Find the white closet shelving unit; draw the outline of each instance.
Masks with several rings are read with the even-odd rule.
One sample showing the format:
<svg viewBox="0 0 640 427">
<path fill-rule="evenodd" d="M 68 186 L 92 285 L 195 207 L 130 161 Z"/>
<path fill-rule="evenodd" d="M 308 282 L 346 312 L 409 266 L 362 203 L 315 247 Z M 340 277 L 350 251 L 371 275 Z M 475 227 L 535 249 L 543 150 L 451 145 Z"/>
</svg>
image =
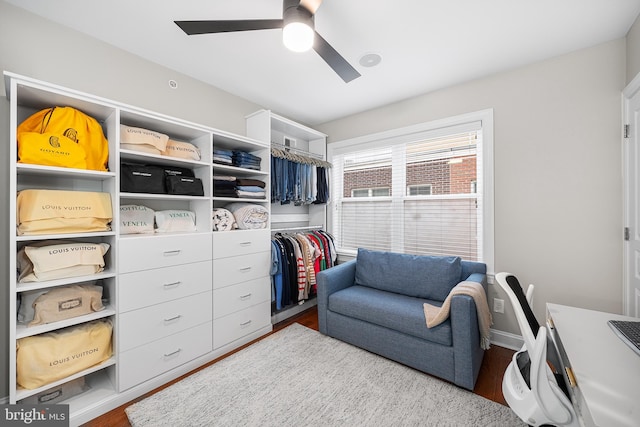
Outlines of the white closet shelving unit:
<svg viewBox="0 0 640 427">
<path fill-rule="evenodd" d="M 108 317 L 113 323 L 113 356 L 106 362 L 35 390 L 23 390 L 16 383 L 16 352 L 10 350 L 9 401 L 14 403 L 82 376 L 89 388 L 83 393 L 64 402 L 70 405 L 70 425 L 79 425 L 162 385 L 271 331 L 269 266 L 270 254 L 269 230 L 238 230 L 226 232 L 213 232 L 212 210 L 243 199 L 213 197 L 212 174 L 223 174 L 265 180 L 269 195 L 269 143 L 188 122 L 10 73 L 5 73 L 5 84 L 10 105 L 10 202 L 7 213 L 10 220 L 9 247 L 10 265 L 16 265 L 16 252 L 29 243 L 63 239 L 84 242 L 106 242 L 111 246 L 105 257 L 105 270 L 99 274 L 44 282 L 19 283 L 15 269 L 9 272 L 9 349 L 15 349 L 18 339 Z M 17 163 L 17 125 L 34 113 L 51 106 L 71 106 L 99 120 L 109 144 L 109 172 L 103 172 Z M 112 197 L 113 215 L 112 230 L 104 233 L 84 233 L 30 236 L 16 236 L 16 194 L 28 188 L 108 192 Z M 99 280 L 103 286 L 106 309 L 92 314 L 45 325 L 29 327 L 17 321 L 18 300 L 24 291 L 45 290 L 89 280 Z M 177 166 L 191 169 L 203 183 L 203 197 L 120 192 L 120 162 Z M 196 213 L 196 231 L 187 233 L 120 235 L 119 214 L 121 205 L 143 205 L 155 210 L 189 210 Z M 119 149 L 120 124 L 161 132 L 176 140 L 190 142 L 200 149 L 202 160 L 194 161 Z M 214 164 L 211 157 L 214 147 L 250 152 L 262 159 L 260 171 Z M 249 200 L 269 208 L 269 200 Z"/>
<path fill-rule="evenodd" d="M 30 390 L 19 388 L 16 381 L 16 344 L 19 339 L 44 333 L 102 318 L 112 318 L 115 327 L 117 312 L 117 276 L 116 237 L 115 231 L 99 233 L 16 236 L 16 193 L 25 189 L 50 189 L 107 192 L 115 200 L 117 181 L 116 174 L 112 171 L 116 169 L 116 156 L 110 156 L 108 172 L 72 169 L 17 163 L 17 144 L 11 144 L 9 163 L 10 174 L 9 189 L 10 201 L 6 214 L 9 218 L 9 266 L 16 266 L 16 256 L 18 251 L 25 246 L 50 240 L 54 244 L 61 239 L 81 242 L 108 243 L 110 247 L 105 256 L 105 269 L 100 274 L 39 282 L 18 283 L 16 268 L 10 268 L 9 275 L 9 349 L 15 349 L 10 351 L 9 394 L 11 404 L 83 376 L 91 389 L 75 399 L 76 405 L 88 405 L 116 392 L 116 365 L 117 359 L 115 355 L 103 363 L 42 387 Z M 106 307 L 103 311 L 58 322 L 31 327 L 17 322 L 17 299 L 24 291 L 46 291 L 60 286 L 83 282 L 90 280 L 100 280 Z M 115 152 L 118 112 L 114 107 L 77 94 L 72 95 L 63 91 L 36 84 L 23 85 L 12 79 L 7 78 L 6 85 L 10 102 L 10 141 L 17 141 L 17 125 L 37 111 L 56 105 L 68 105 L 83 111 L 102 122 L 104 134 L 110 140 L 109 153 Z"/>
<path fill-rule="evenodd" d="M 326 161 L 326 143 L 327 135 L 267 110 L 260 110 L 246 117 L 246 132 L 249 137 L 262 141 L 272 147 L 280 149 L 289 149 L 293 153 Z M 270 212 L 271 233 L 326 228 L 327 220 L 326 204 L 316 204 L 296 206 L 292 203 L 283 205 L 277 202 L 271 203 Z M 286 308 L 280 311 L 272 313 L 272 323 L 274 324 L 316 305 L 315 298 L 307 301 L 303 304 Z"/>
</svg>

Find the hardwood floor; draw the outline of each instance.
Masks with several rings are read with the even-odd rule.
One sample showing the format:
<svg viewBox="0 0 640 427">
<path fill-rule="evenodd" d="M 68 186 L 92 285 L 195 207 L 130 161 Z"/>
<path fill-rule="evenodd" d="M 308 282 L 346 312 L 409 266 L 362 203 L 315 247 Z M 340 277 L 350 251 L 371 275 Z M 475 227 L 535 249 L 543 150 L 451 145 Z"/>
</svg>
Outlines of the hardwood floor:
<svg viewBox="0 0 640 427">
<path fill-rule="evenodd" d="M 506 405 L 501 388 L 503 374 L 515 351 L 493 345 L 485 354 L 475 388 L 474 393 L 496 402 Z M 224 356 L 217 359 L 155 390 L 113 410 L 85 424 L 84 427 L 131 427 L 124 411 L 126 407 L 137 401 L 141 400 L 197 371 L 206 367 L 252 344 L 249 343 Z M 318 331 L 317 308 L 313 307 L 293 317 L 274 325 L 273 333 L 286 327 L 294 322 Z"/>
</svg>

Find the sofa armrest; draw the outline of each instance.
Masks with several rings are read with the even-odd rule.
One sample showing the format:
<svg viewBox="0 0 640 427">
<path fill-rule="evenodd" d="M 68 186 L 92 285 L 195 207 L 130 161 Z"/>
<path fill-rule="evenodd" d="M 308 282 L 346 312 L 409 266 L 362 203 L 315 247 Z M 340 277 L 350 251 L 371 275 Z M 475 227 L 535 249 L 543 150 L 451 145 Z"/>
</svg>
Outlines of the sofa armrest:
<svg viewBox="0 0 640 427">
<path fill-rule="evenodd" d="M 488 294 L 488 285 L 487 276 L 486 274 L 478 273 L 472 273 L 464 280 L 468 281 L 472 281 L 476 282 L 481 283 L 484 289 L 486 294 Z"/>
<path fill-rule="evenodd" d="M 480 344 L 480 332 L 476 306 L 473 298 L 469 295 L 457 294 L 452 297 L 451 301 L 450 314 L 454 352 L 455 374 L 455 383 L 472 391 L 483 359 L 484 351 Z M 473 273 L 466 280 L 481 283 L 486 293 L 488 285 L 485 274 L 477 273 Z M 468 378 L 473 378 L 473 382 L 469 382 Z"/>
<path fill-rule="evenodd" d="M 354 285 L 356 266 L 356 259 L 347 262 L 322 271 L 318 273 L 316 278 L 317 286 L 317 303 L 318 309 L 319 331 L 324 334 L 327 334 L 326 313 L 328 309 L 328 299 L 331 294 L 347 287 Z"/>
</svg>

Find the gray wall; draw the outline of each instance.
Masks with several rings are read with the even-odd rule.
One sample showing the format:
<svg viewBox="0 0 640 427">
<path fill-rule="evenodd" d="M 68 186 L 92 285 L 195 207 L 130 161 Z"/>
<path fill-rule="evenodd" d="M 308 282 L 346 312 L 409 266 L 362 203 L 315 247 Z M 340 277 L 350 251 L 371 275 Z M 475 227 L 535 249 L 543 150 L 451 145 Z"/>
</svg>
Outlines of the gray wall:
<svg viewBox="0 0 640 427">
<path fill-rule="evenodd" d="M 0 0 L 0 71 L 9 71 L 88 93 L 238 134 L 245 134 L 245 116 L 263 107 L 130 54 L 107 44 L 56 24 Z M 4 80 L 0 85 L 0 174 L 2 184 L 0 191 L 0 206 L 8 205 L 8 133 L 9 104 L 5 96 Z M 0 310 L 0 398 L 8 395 L 8 320 L 6 310 Z M 8 270 L 8 212 L 0 210 L 0 242 L 0 261 L 1 283 L 7 284 Z M 8 306 L 8 288 L 5 284 L 1 291 L 3 308 Z M 175 79 L 178 83 L 178 90 L 169 89 L 168 79 Z"/>
<path fill-rule="evenodd" d="M 538 320 L 545 320 L 545 302 L 552 302 L 612 312 L 622 312 L 622 189 L 621 166 L 621 94 L 626 78 L 626 44 L 624 38 L 525 67 L 445 89 L 321 125 L 315 127 L 329 135 L 329 143 L 386 130 L 489 108 L 494 108 L 495 249 L 495 272 L 508 271 L 518 276 L 524 284 L 535 283 L 534 306 Z M 505 314 L 494 314 L 494 329 L 520 334 L 511 308 L 508 303 Z M 491 286 L 490 303 L 494 296 L 503 295 L 497 286 Z"/>
<path fill-rule="evenodd" d="M 627 56 L 626 84 L 630 83 L 640 72 L 640 15 L 639 15 L 626 36 L 627 44 L 627 48 L 626 52 Z"/>
<path fill-rule="evenodd" d="M 4 2 L 0 0 L 0 70 L 13 72 L 88 93 L 238 134 L 245 134 L 245 115 L 252 113 L 262 107 L 209 85 L 158 65 L 93 38 L 86 36 Z M 170 89 L 168 82 L 171 78 L 178 82 L 178 89 Z M 4 94 L 4 81 L 0 85 L 0 93 Z"/>
</svg>

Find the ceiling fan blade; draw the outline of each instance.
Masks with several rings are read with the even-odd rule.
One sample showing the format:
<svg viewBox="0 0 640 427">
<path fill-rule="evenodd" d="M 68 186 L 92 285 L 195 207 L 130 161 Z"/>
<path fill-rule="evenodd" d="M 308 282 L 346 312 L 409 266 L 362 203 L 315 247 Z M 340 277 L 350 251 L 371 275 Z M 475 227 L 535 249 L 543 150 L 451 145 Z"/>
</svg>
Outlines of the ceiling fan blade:
<svg viewBox="0 0 640 427">
<path fill-rule="evenodd" d="M 315 36 L 313 48 L 336 73 L 347 83 L 362 75 L 346 61 L 329 43 L 316 32 L 315 31 Z"/>
<path fill-rule="evenodd" d="M 271 29 L 282 28 L 283 24 L 283 19 L 273 19 L 269 20 L 205 20 L 183 21 L 174 21 L 186 34 L 191 35 L 228 32 L 245 31 Z"/>
<path fill-rule="evenodd" d="M 311 14 L 315 14 L 322 2 L 322 0 L 300 0 L 300 6 L 301 6 L 308 10 Z"/>
</svg>

